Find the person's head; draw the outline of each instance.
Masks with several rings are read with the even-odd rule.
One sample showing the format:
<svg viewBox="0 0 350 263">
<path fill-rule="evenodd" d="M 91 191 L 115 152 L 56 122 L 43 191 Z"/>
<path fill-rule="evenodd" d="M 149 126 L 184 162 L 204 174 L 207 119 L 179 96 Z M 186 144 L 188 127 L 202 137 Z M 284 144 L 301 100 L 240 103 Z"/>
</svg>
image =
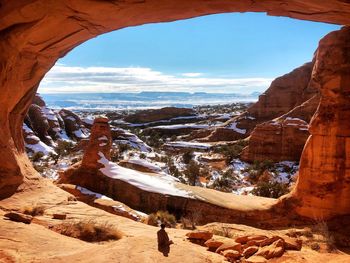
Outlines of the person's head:
<svg viewBox="0 0 350 263">
<path fill-rule="evenodd" d="M 160 225 L 161 229 L 165 229 L 165 226 L 167 226 L 163 223 Z"/>
</svg>

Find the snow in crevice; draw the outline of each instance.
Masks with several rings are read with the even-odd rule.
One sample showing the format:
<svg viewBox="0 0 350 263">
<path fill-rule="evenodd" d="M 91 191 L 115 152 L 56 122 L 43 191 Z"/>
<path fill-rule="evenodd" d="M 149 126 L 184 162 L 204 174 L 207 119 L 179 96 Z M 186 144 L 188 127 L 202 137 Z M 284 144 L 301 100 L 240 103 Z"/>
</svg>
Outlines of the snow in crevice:
<svg viewBox="0 0 350 263">
<path fill-rule="evenodd" d="M 235 122 L 231 123 L 228 127 L 228 128 L 233 130 L 238 133 L 242 134 L 246 134 L 246 129 L 241 129 L 237 127 L 237 124 L 238 123 Z"/>
</svg>

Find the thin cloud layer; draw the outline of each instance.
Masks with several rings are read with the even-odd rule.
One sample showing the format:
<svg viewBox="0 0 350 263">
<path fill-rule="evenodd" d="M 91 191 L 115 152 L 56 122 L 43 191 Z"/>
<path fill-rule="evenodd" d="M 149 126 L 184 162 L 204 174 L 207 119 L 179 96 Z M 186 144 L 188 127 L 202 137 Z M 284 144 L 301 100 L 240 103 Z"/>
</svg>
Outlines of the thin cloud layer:
<svg viewBox="0 0 350 263">
<path fill-rule="evenodd" d="M 273 79 L 267 78 L 212 78 L 206 77 L 201 73 L 184 73 L 177 75 L 171 75 L 156 71 L 149 68 L 139 67 L 118 68 L 116 67 L 73 67 L 57 64 L 49 71 L 42 81 L 39 88 L 39 92 L 44 93 L 62 93 L 85 92 L 129 92 L 152 91 L 173 91 L 196 92 L 214 92 L 237 93 L 249 93 L 255 91 L 264 91 L 270 84 Z"/>
</svg>

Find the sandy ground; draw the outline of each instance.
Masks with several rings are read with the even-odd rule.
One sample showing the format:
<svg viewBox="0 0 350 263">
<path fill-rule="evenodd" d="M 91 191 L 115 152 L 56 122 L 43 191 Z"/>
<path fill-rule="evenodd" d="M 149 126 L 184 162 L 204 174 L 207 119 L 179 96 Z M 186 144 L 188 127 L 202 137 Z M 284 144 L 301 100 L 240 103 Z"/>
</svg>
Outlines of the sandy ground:
<svg viewBox="0 0 350 263">
<path fill-rule="evenodd" d="M 210 262 L 224 262 L 224 257 L 208 251 L 203 247 L 193 244 L 186 240 L 185 235 L 189 230 L 175 229 L 166 229 L 174 243 L 167 258 L 157 250 L 156 234 L 158 228 L 150 226 L 108 213 L 77 201 L 68 201 L 70 195 L 62 190 L 47 182 L 25 190 L 7 199 L 0 201 L 0 262 L 111 262 L 136 262 L 140 263 L 157 262 L 185 262 L 201 263 Z M 52 213 L 63 213 L 67 215 L 67 220 L 81 220 L 92 219 L 98 222 L 108 222 L 124 233 L 123 238 L 117 241 L 98 243 L 90 243 L 64 236 L 48 229 L 47 226 L 61 223 L 61 221 L 52 219 Z M 338 254 L 318 253 L 309 249 L 304 249 L 300 252 L 288 252 L 281 258 L 272 260 L 269 262 L 350 262 L 349 255 Z M 7 211 L 15 209 L 19 210 L 26 206 L 35 204 L 46 205 L 45 214 L 36 218 L 32 224 L 28 225 L 7 220 L 3 218 L 3 214 Z M 246 233 L 265 234 L 264 230 L 241 225 L 231 225 L 236 234 L 242 235 Z M 271 205 L 269 200 L 254 203 L 252 198 L 245 206 L 257 208 L 261 205 Z M 207 228 L 213 227 L 208 224 Z M 225 197 L 215 197 L 220 199 Z M 240 205 L 236 203 L 234 207 Z"/>
</svg>

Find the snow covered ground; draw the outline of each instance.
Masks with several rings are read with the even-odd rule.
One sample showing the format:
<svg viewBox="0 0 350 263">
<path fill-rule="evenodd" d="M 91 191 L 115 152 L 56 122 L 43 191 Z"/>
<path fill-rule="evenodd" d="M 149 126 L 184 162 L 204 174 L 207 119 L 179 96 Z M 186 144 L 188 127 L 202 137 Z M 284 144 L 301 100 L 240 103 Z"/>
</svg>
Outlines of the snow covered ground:
<svg viewBox="0 0 350 263">
<path fill-rule="evenodd" d="M 189 192 L 179 189 L 175 186 L 176 180 L 175 178 L 168 176 L 153 176 L 120 166 L 106 159 L 104 155 L 100 152 L 99 154 L 101 158 L 98 162 L 104 165 L 100 170 L 103 174 L 111 178 L 121 180 L 137 187 L 145 191 L 158 193 L 166 195 L 180 196 L 185 197 L 192 198 Z"/>
</svg>

